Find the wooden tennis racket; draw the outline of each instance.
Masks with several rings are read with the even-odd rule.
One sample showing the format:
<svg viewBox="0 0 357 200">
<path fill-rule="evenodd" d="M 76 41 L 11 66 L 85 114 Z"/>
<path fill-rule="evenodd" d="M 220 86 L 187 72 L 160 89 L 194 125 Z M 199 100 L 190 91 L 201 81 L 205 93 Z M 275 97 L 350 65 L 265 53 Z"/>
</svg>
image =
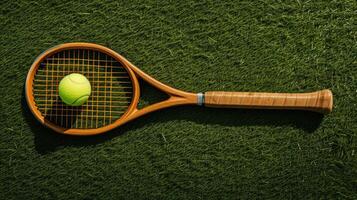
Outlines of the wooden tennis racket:
<svg viewBox="0 0 357 200">
<path fill-rule="evenodd" d="M 34 62 L 29 70 L 25 86 L 27 103 L 34 116 L 43 124 L 59 133 L 75 135 L 91 135 L 103 133 L 148 113 L 169 107 L 188 104 L 212 107 L 218 107 L 260 109 L 286 109 L 307 110 L 322 113 L 329 113 L 332 109 L 332 94 L 330 90 L 325 90 L 309 93 L 265 93 L 243 92 L 224 92 L 216 91 L 201 93 L 191 93 L 172 88 L 152 78 L 131 63 L 122 56 L 110 49 L 100 45 L 88 43 L 68 43 L 51 48 L 40 55 Z M 75 107 L 66 105 L 59 99 L 58 88 L 60 80 L 65 76 L 72 73 L 80 73 L 87 77 L 91 84 L 92 94 L 84 105 Z M 138 109 L 138 104 L 140 96 L 140 90 L 139 77 L 158 89 L 168 94 L 169 98 L 163 101 Z"/>
</svg>

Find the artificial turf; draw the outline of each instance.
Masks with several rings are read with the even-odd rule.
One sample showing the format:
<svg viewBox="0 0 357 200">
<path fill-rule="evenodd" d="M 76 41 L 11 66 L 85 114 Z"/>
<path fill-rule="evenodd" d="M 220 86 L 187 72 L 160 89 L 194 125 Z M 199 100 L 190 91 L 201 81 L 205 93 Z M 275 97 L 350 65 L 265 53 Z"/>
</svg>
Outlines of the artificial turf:
<svg viewBox="0 0 357 200">
<path fill-rule="evenodd" d="M 327 1 L 275 1 L 271 0 L 249 1 L 107 1 L 101 0 L 79 1 L 1 0 L 0 5 L 0 95 L 1 120 L 0 143 L 0 199 L 233 199 L 357 199 L 357 163 L 356 159 L 357 111 L 357 4 L 355 0 Z M 334 95 L 334 111 L 325 117 L 318 114 L 300 111 L 284 111 L 225 109 L 217 109 L 197 107 L 177 107 L 148 115 L 103 135 L 83 138 L 63 136 L 46 129 L 37 122 L 27 108 L 23 93 L 26 74 L 33 61 L 41 52 L 57 44 L 76 41 L 91 42 L 104 45 L 118 52 L 146 72 L 162 82 L 186 91 L 199 92 L 214 90 L 241 91 L 306 92 L 330 88 Z M 161 96 L 154 90 L 144 85 L 143 105 L 155 101 Z"/>
</svg>

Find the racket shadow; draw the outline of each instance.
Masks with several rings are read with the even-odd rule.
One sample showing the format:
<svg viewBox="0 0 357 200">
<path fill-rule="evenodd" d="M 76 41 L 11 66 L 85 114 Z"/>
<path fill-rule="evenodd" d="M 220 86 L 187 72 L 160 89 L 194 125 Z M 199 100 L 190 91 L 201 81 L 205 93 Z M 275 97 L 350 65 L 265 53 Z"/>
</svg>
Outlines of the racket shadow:
<svg viewBox="0 0 357 200">
<path fill-rule="evenodd" d="M 318 128 L 323 118 L 322 114 L 306 111 L 276 110 L 263 110 L 210 108 L 194 106 L 185 106 L 175 107 L 151 113 L 106 133 L 98 135 L 83 137 L 58 134 L 39 123 L 34 117 L 29 109 L 23 91 L 21 104 L 22 108 L 22 113 L 34 136 L 35 147 L 38 153 L 43 154 L 55 151 L 60 147 L 71 146 L 87 146 L 96 145 L 110 140 L 127 132 L 144 127 L 153 126 L 159 123 L 164 123 L 172 121 L 189 121 L 201 124 L 218 124 L 224 126 L 258 126 L 281 127 L 287 126 L 297 128 L 303 130 L 306 134 L 312 133 Z M 151 94 L 143 97 L 146 101 L 151 103 L 162 100 L 165 97 L 159 92 L 151 90 L 150 86 L 143 84 L 143 94 Z"/>
<path fill-rule="evenodd" d="M 245 109 L 213 108 L 209 108 L 193 106 L 187 107 L 179 107 L 166 109 L 139 119 L 132 123 L 136 126 L 143 126 L 151 123 L 155 123 L 179 120 L 180 121 L 189 121 L 201 124 L 216 124 L 226 126 L 258 126 L 281 127 L 288 126 L 303 130 L 306 133 L 313 133 L 320 125 L 323 119 L 323 115 L 321 114 L 308 111 L 276 110 L 261 109 L 263 110 Z"/>
</svg>

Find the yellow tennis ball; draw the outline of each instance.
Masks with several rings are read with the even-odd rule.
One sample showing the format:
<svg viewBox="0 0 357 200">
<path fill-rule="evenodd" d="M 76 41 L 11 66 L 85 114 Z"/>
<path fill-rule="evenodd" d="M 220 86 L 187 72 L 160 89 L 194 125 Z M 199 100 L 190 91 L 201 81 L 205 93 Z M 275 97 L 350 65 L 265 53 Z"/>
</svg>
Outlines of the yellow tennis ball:
<svg viewBox="0 0 357 200">
<path fill-rule="evenodd" d="M 89 97 L 91 93 L 91 87 L 90 83 L 86 77 L 80 74 L 76 73 L 72 73 L 72 74 L 66 76 L 60 81 L 59 88 L 59 95 L 63 102 L 71 106 L 78 106 L 82 105 L 86 102 Z"/>
</svg>

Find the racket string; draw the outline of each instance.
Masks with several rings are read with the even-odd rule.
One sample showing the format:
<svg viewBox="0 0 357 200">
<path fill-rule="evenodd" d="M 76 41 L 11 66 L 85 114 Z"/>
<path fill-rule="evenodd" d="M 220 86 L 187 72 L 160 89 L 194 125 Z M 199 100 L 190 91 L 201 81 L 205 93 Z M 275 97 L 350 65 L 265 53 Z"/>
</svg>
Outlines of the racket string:
<svg viewBox="0 0 357 200">
<path fill-rule="evenodd" d="M 46 119 L 64 128 L 77 128 L 81 129 L 96 128 L 102 127 L 112 123 L 121 117 L 125 113 L 131 102 L 133 94 L 133 90 L 131 80 L 129 74 L 121 64 L 112 57 L 97 51 L 85 49 L 72 49 L 59 52 L 45 59 L 40 65 L 34 78 L 33 93 L 36 105 L 38 109 Z M 84 105 L 75 107 L 66 105 L 62 102 L 58 94 L 58 86 L 63 77 L 72 73 L 80 73 L 87 77 L 90 82 L 92 89 L 91 95 L 88 100 Z"/>
</svg>

